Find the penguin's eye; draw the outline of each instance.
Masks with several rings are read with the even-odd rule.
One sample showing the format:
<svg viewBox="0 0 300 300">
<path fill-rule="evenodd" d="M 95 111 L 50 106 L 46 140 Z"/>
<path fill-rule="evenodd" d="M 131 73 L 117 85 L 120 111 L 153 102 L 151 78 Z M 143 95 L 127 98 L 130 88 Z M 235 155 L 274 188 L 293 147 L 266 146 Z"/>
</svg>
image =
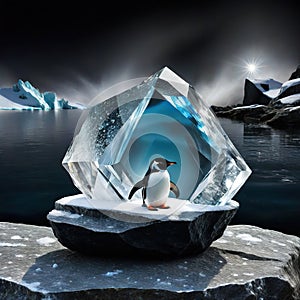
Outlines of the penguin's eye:
<svg viewBox="0 0 300 300">
<path fill-rule="evenodd" d="M 158 166 L 162 169 L 166 166 L 163 164 L 165 163 L 159 162 Z"/>
</svg>

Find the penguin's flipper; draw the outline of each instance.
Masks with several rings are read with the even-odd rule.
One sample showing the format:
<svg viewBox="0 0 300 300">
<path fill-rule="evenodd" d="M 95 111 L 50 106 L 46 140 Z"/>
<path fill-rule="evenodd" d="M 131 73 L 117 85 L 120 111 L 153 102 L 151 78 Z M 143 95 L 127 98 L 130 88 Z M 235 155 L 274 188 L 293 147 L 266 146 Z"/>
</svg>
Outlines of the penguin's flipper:
<svg viewBox="0 0 300 300">
<path fill-rule="evenodd" d="M 145 183 L 144 184 L 144 179 L 140 181 L 135 184 L 131 190 L 129 194 L 128 199 L 130 200 L 135 193 L 137 191 L 141 188 L 144 187 Z"/>
<path fill-rule="evenodd" d="M 143 187 L 142 192 L 142 196 L 143 202 L 142 206 L 145 207 L 147 207 L 146 202 L 145 204 L 146 194 L 146 189 L 147 188 Z"/>
<path fill-rule="evenodd" d="M 179 190 L 175 183 L 171 181 L 170 182 L 170 190 L 175 194 L 176 198 L 178 198 L 180 194 Z"/>
</svg>

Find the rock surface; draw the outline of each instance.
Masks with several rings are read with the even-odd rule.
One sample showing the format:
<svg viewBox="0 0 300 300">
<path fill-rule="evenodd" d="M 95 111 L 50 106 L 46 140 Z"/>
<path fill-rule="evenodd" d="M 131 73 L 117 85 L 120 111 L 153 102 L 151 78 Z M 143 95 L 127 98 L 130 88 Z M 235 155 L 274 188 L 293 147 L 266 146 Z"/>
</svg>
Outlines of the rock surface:
<svg viewBox="0 0 300 300">
<path fill-rule="evenodd" d="M 93 206 L 91 201 L 81 194 L 59 199 L 55 204 L 55 209 L 48 214 L 48 219 L 58 240 L 69 249 L 92 255 L 115 254 L 120 255 L 120 253 L 146 256 L 181 256 L 200 253 L 207 249 L 213 241 L 220 237 L 235 214 L 239 206 L 237 202 L 231 201 L 225 206 L 196 205 L 184 200 L 170 199 L 173 209 L 154 211 L 150 211 L 138 204 L 123 202 L 119 202 L 113 210 L 103 206 Z"/>
<path fill-rule="evenodd" d="M 50 228 L 19 224 L 0 223 L 0 258 L 1 262 L 0 273 L 0 299 L 11 300 L 17 299 L 21 300 L 54 299 L 58 300 L 101 299 L 226 299 L 234 300 L 243 299 L 266 299 L 279 300 L 299 299 L 300 286 L 299 269 L 300 238 L 278 232 L 245 225 L 228 226 L 222 237 L 216 241 L 204 253 L 186 258 L 168 259 L 154 259 L 138 258 L 134 256 L 125 258 L 117 257 L 94 257 L 84 256 L 66 249 L 57 242 Z"/>
</svg>

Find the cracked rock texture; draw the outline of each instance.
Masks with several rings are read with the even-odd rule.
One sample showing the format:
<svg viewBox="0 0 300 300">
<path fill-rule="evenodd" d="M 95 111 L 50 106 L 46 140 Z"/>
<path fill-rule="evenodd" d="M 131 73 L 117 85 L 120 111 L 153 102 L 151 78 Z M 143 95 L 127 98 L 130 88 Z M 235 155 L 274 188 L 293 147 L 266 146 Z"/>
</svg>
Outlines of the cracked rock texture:
<svg viewBox="0 0 300 300">
<path fill-rule="evenodd" d="M 228 299 L 232 300 L 243 299 L 279 300 L 298 299 L 300 286 L 299 269 L 300 238 L 278 232 L 245 225 L 228 226 L 222 237 L 214 242 L 211 247 L 201 254 L 183 258 L 169 259 L 150 259 L 146 257 L 97 257 L 85 256 L 67 249 L 57 242 L 52 232 L 51 228 L 28 225 L 7 223 L 0 223 L 0 299 L 11 300 L 60 299 L 64 300 L 95 299 L 195 299 Z"/>
</svg>

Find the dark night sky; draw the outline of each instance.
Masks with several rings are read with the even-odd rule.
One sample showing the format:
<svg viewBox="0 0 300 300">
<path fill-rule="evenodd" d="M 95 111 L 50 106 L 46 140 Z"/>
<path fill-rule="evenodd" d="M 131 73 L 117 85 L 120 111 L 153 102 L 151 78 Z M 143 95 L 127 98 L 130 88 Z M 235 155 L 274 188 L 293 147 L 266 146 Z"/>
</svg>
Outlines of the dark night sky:
<svg viewBox="0 0 300 300">
<path fill-rule="evenodd" d="M 296 1 L 228 1 L 220 2 L 212 1 L 198 1 L 197 5 L 185 1 L 166 4 L 150 1 L 142 2 L 138 5 L 132 5 L 128 2 L 118 3 L 114 1 L 107 2 L 107 8 L 101 7 L 101 1 L 98 8 L 86 0 L 72 7 L 63 8 L 52 2 L 45 2 L 44 7 L 30 7 L 27 2 L 21 5 L 16 3 L 1 6 L 0 31 L 1 38 L 0 57 L 0 87 L 9 86 L 19 79 L 28 80 L 42 91 L 51 90 L 72 101 L 88 102 L 101 91 L 118 82 L 134 78 L 149 76 L 166 65 L 195 87 L 211 104 L 227 104 L 242 98 L 243 92 L 243 81 L 247 75 L 244 68 L 246 62 L 254 60 L 259 61 L 260 67 L 256 76 L 260 78 L 271 77 L 280 81 L 285 81 L 300 62 L 300 41 L 299 36 L 300 20 Z"/>
</svg>

